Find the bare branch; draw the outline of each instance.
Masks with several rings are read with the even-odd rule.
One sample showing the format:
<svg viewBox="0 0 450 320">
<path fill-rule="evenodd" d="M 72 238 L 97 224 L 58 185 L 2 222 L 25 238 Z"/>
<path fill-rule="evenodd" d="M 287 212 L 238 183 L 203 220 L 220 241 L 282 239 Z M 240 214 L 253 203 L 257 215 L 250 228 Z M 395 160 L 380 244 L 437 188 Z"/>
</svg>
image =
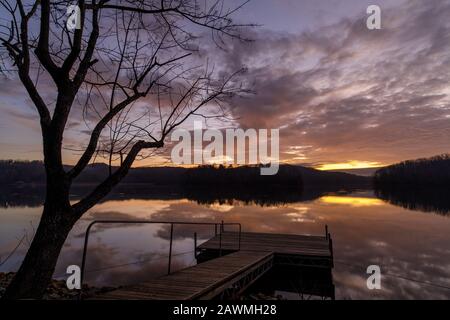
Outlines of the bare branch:
<svg viewBox="0 0 450 320">
<path fill-rule="evenodd" d="M 75 166 L 68 173 L 69 177 L 73 179 L 77 177 L 81 172 L 89 163 L 96 150 L 98 141 L 101 133 L 109 121 L 111 121 L 118 113 L 138 99 L 141 96 L 137 94 L 132 97 L 130 97 L 120 103 L 112 109 L 99 121 L 91 134 L 90 140 L 88 145 L 85 151 Z"/>
<path fill-rule="evenodd" d="M 140 151 L 144 149 L 155 148 L 160 148 L 164 147 L 164 143 L 162 141 L 154 142 L 139 141 L 135 144 L 134 144 L 127 156 L 120 167 L 111 175 L 96 188 L 93 192 L 77 203 L 73 205 L 73 209 L 76 215 L 80 216 L 95 205 L 102 199 L 125 177 L 132 165 Z"/>
</svg>

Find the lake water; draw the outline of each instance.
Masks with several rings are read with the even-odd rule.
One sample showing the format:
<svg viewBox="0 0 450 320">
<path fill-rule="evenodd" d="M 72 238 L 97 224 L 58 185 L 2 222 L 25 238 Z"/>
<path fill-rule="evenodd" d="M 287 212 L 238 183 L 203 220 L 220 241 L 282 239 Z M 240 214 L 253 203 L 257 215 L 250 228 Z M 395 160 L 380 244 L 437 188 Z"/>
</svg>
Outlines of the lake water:
<svg viewBox="0 0 450 320">
<path fill-rule="evenodd" d="M 337 299 L 450 299 L 450 218 L 440 210 L 423 209 L 419 206 L 411 206 L 414 210 L 391 204 L 376 197 L 372 191 L 358 191 L 350 193 L 330 193 L 307 200 L 279 203 L 243 201 L 196 201 L 174 195 L 163 200 L 122 197 L 113 198 L 94 207 L 73 229 L 60 256 L 55 277 L 64 278 L 67 265 L 80 265 L 85 229 L 91 221 L 101 219 L 148 219 L 160 221 L 227 222 L 240 222 L 245 232 L 257 232 L 324 235 L 324 226 L 328 224 L 333 240 L 335 263 L 333 275 Z M 86 282 L 99 286 L 115 286 L 140 282 L 166 273 L 167 269 L 170 228 L 166 225 L 122 225 L 118 226 L 98 225 L 93 229 L 88 252 Z M 2 262 L 13 251 L 22 237 L 27 235 L 12 256 L 0 266 L 0 272 L 17 270 L 26 251 L 27 243 L 38 223 L 42 208 L 37 202 L 19 202 L 20 194 L 15 194 L 15 200 L 7 201 L 3 200 L 0 209 L 0 258 Z M 200 244 L 214 235 L 213 227 L 185 226 L 175 226 L 172 271 L 195 264 L 193 234 L 197 231 Z M 369 265 L 380 265 L 382 274 L 381 290 L 368 290 L 366 284 L 367 276 L 366 269 Z"/>
</svg>

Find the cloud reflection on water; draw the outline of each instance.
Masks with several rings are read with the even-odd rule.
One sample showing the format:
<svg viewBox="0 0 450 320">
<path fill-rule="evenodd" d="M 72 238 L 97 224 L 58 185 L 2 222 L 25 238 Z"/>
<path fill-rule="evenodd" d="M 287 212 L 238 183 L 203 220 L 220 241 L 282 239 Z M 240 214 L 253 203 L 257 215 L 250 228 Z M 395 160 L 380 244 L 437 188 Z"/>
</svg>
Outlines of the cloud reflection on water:
<svg viewBox="0 0 450 320">
<path fill-rule="evenodd" d="M 98 205 L 75 227 L 61 255 L 56 273 L 63 274 L 67 264 L 80 264 L 83 233 L 88 223 L 95 219 L 147 219 L 160 221 L 227 222 L 240 222 L 243 226 L 243 231 L 297 234 L 324 234 L 324 226 L 328 225 L 333 238 L 336 265 L 333 273 L 337 299 L 382 298 L 394 298 L 407 299 L 450 298 L 450 291 L 389 276 L 382 277 L 382 291 L 369 291 L 365 285 L 367 277 L 365 270 L 371 263 L 380 265 L 382 272 L 432 283 L 450 286 L 450 251 L 448 245 L 450 238 L 450 221 L 448 217 L 404 209 L 384 202 L 366 192 L 347 195 L 328 195 L 312 201 L 288 203 L 275 206 L 265 206 L 249 205 L 242 202 L 202 204 L 184 199 L 176 200 L 142 200 L 108 201 Z M 98 285 L 112 285 L 127 284 L 145 281 L 165 273 L 167 268 L 169 229 L 168 225 L 155 225 L 147 226 L 127 225 L 126 228 L 118 227 L 98 226 L 92 236 L 89 250 L 87 270 L 101 270 L 87 274 L 87 280 Z M 183 254 L 174 259 L 173 270 L 193 264 L 193 234 L 197 231 L 200 241 L 206 240 L 215 233 L 212 227 L 178 226 L 174 230 L 174 254 Z M 17 219 L 18 212 L 9 215 L 7 211 L 1 215 L 13 223 L 25 223 Z M 1 254 L 7 251 L 12 240 L 1 237 Z M 134 261 L 146 261 L 141 264 L 126 265 Z M 122 266 L 117 268 L 107 268 L 116 265 Z M 39 209 L 32 212 L 38 216 Z M 24 255 L 24 249 L 17 253 Z"/>
</svg>

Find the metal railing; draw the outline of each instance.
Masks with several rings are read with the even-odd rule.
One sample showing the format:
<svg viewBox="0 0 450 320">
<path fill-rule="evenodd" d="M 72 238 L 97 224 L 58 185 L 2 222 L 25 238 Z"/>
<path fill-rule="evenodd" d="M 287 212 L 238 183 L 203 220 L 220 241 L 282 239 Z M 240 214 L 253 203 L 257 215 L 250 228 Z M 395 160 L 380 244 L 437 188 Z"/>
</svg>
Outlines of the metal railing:
<svg viewBox="0 0 450 320">
<path fill-rule="evenodd" d="M 224 223 L 224 220 L 220 223 L 184 222 L 160 221 L 136 220 L 137 221 L 129 220 L 97 220 L 90 223 L 86 231 L 84 242 L 82 261 L 81 268 L 80 283 L 81 285 L 79 298 L 82 298 L 83 285 L 85 273 L 85 269 L 90 232 L 93 226 L 99 224 L 165 224 L 170 225 L 170 238 L 168 262 L 168 274 L 171 274 L 171 265 L 172 255 L 173 237 L 174 225 L 186 225 L 209 226 L 214 226 L 214 232 L 215 236 L 219 236 L 219 254 L 222 255 L 222 235 L 225 226 L 234 226 L 239 228 L 238 237 L 238 252 L 241 247 L 241 239 L 242 227 L 240 223 Z M 197 244 L 197 233 L 194 233 L 194 254 L 196 258 Z M 220 225 L 220 232 L 218 232 L 218 228 Z"/>
</svg>

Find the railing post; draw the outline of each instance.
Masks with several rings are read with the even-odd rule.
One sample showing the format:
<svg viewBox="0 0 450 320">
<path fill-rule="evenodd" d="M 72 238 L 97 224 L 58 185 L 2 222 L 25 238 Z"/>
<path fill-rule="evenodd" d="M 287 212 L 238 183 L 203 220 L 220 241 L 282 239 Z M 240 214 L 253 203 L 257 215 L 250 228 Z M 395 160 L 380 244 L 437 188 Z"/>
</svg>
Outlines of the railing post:
<svg viewBox="0 0 450 320">
<path fill-rule="evenodd" d="M 215 226 L 215 236 L 217 236 L 218 232 L 217 227 L 217 223 L 213 226 Z"/>
<path fill-rule="evenodd" d="M 96 221 L 93 221 L 88 227 L 86 231 L 84 242 L 82 259 L 80 275 L 80 287 L 79 300 L 83 299 L 82 298 L 83 290 L 83 285 L 85 273 L 85 269 L 87 254 L 88 245 L 90 232 L 91 228 L 96 224 Z"/>
<path fill-rule="evenodd" d="M 224 232 L 224 222 L 222 219 L 221 224 L 221 232 Z"/>
<path fill-rule="evenodd" d="M 328 226 L 329 225 L 325 225 L 325 231 L 326 239 L 328 240 L 329 239 Z"/>
<path fill-rule="evenodd" d="M 197 232 L 195 232 L 194 235 L 194 256 L 196 260 L 197 258 Z"/>
<path fill-rule="evenodd" d="M 171 223 L 170 236 L 169 254 L 168 271 L 168 275 L 170 275 L 171 271 L 171 258 L 172 254 L 173 236 L 173 231 L 174 225 L 175 224 Z"/>
</svg>

